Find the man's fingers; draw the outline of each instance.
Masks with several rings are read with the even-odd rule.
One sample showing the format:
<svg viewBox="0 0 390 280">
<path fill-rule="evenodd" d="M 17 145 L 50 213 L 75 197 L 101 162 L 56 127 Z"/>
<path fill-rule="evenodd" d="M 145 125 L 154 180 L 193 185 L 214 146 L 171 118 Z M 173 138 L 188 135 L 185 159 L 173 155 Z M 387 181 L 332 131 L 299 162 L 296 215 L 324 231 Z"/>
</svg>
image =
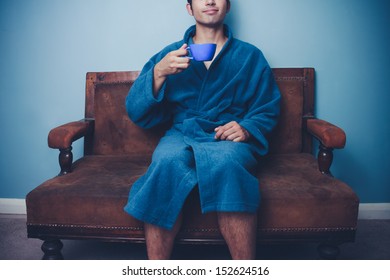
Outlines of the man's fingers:
<svg viewBox="0 0 390 280">
<path fill-rule="evenodd" d="M 223 132 L 220 138 L 222 140 L 232 140 L 231 137 L 233 137 L 234 134 L 238 133 L 233 127 L 228 129 Z"/>
<path fill-rule="evenodd" d="M 237 123 L 233 121 L 232 121 L 220 127 L 218 131 L 218 138 L 222 139 L 220 140 L 225 140 L 228 136 L 235 132 L 236 132 L 237 129 L 235 128 Z"/>
<path fill-rule="evenodd" d="M 187 44 L 183 44 L 179 49 L 171 52 L 174 56 L 183 56 L 187 55 L 188 51 L 187 48 Z"/>
<path fill-rule="evenodd" d="M 237 122 L 233 121 L 232 122 L 216 128 L 215 129 L 216 134 L 215 135 L 215 139 L 231 141 L 236 142 L 240 142 L 245 141 L 247 140 L 249 136 L 247 131 L 243 128 L 237 123 Z"/>
<path fill-rule="evenodd" d="M 218 126 L 220 127 L 215 128 L 215 133 L 216 131 L 215 138 L 215 139 L 219 139 L 224 132 L 225 131 L 222 126 Z"/>
<path fill-rule="evenodd" d="M 175 57 L 173 55 L 167 65 L 167 70 L 169 73 L 170 74 L 174 74 L 182 71 L 183 70 L 188 68 L 190 64 L 190 60 L 188 58 L 182 57 Z"/>
<path fill-rule="evenodd" d="M 183 70 L 188 68 L 189 66 L 189 62 L 185 61 L 180 61 L 182 62 L 177 62 L 173 64 L 173 68 L 180 70 Z"/>
<path fill-rule="evenodd" d="M 225 140 L 234 141 L 239 138 L 242 138 L 242 134 L 239 132 L 234 132 L 230 134 L 225 138 L 227 139 Z"/>
<path fill-rule="evenodd" d="M 188 64 L 190 61 L 190 59 L 186 57 L 178 57 L 175 59 L 176 63 L 184 63 Z"/>
<path fill-rule="evenodd" d="M 230 138 L 228 137 L 238 132 L 237 131 L 233 129 L 235 128 L 230 128 L 226 130 L 226 128 L 224 127 L 220 127 L 216 132 L 215 137 L 216 139 L 225 140 L 234 140 Z"/>
<path fill-rule="evenodd" d="M 186 69 L 190 66 L 190 59 L 186 56 L 188 52 L 186 49 L 187 48 L 187 44 L 183 44 L 178 50 L 175 50 L 168 53 L 160 62 L 156 64 L 155 71 L 156 75 L 160 77 L 166 77 L 170 75 L 179 73 Z"/>
<path fill-rule="evenodd" d="M 170 67 L 174 69 L 182 70 L 188 68 L 190 64 L 190 59 L 187 57 L 186 56 L 188 52 L 187 53 L 186 46 L 188 45 L 184 44 L 181 48 L 175 51 L 171 52 L 171 63 Z"/>
<path fill-rule="evenodd" d="M 216 134 L 215 137 L 216 139 L 220 139 L 225 140 L 220 137 L 226 132 L 226 130 L 230 129 L 231 126 L 229 122 L 228 124 L 222 125 L 224 126 L 220 126 L 216 128 L 215 129 Z"/>
<path fill-rule="evenodd" d="M 236 142 L 242 142 L 246 140 L 241 136 L 239 137 L 238 137 L 231 141 Z"/>
</svg>

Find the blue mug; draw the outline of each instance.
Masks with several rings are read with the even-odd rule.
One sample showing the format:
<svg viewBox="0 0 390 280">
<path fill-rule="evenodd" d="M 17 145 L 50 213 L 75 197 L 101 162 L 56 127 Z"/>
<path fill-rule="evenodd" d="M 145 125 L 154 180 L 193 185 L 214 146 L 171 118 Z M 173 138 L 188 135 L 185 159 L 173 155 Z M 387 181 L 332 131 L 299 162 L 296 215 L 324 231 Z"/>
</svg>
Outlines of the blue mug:
<svg viewBox="0 0 390 280">
<path fill-rule="evenodd" d="M 206 44 L 192 44 L 186 49 L 190 51 L 191 56 L 186 56 L 190 59 L 192 59 L 198 61 L 211 61 L 214 57 L 216 49 L 217 44 L 208 43 Z"/>
</svg>

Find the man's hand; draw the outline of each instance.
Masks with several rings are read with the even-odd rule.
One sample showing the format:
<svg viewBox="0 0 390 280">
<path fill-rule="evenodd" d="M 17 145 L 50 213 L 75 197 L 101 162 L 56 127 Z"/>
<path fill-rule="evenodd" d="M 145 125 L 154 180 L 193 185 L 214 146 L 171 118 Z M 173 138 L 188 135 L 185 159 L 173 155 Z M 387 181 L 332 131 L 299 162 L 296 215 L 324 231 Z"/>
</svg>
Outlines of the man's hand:
<svg viewBox="0 0 390 280">
<path fill-rule="evenodd" d="M 186 56 L 188 52 L 186 48 L 187 48 L 187 44 L 183 44 L 183 46 L 179 49 L 171 52 L 166 55 L 160 62 L 156 64 L 155 69 L 155 73 L 159 77 L 166 77 L 166 76 L 179 73 L 188 68 L 190 64 L 190 59 L 184 56 Z"/>
<path fill-rule="evenodd" d="M 167 76 L 179 73 L 183 71 L 189 67 L 190 63 L 190 59 L 186 56 L 188 52 L 186 48 L 187 48 L 187 44 L 183 44 L 181 48 L 177 50 L 171 52 L 166 55 L 160 62 L 155 65 L 154 70 L 154 82 L 153 89 L 155 94 L 157 94 L 166 80 Z"/>
<path fill-rule="evenodd" d="M 236 142 L 244 142 L 250 139 L 250 134 L 246 129 L 239 125 L 236 121 L 232 121 L 222 126 L 215 128 L 216 136 L 215 134 L 215 139 L 231 141 Z"/>
</svg>

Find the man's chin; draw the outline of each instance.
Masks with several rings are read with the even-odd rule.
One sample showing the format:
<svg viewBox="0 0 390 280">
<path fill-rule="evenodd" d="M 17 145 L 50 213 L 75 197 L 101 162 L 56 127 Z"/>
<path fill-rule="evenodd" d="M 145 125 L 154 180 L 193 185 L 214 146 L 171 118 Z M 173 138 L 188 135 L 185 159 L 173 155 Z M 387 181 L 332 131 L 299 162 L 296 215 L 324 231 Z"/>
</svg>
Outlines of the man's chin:
<svg viewBox="0 0 390 280">
<path fill-rule="evenodd" d="M 223 26 L 224 22 L 223 21 L 213 22 L 207 22 L 197 21 L 197 24 L 203 27 L 208 28 L 214 29 L 218 29 Z"/>
</svg>

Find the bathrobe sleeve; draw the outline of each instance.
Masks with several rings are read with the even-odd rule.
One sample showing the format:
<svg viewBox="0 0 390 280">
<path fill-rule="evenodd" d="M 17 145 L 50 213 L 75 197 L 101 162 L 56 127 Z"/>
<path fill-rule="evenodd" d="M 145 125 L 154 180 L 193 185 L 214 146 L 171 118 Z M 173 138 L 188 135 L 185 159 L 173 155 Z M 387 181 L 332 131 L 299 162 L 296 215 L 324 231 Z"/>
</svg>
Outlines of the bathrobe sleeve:
<svg viewBox="0 0 390 280">
<path fill-rule="evenodd" d="M 263 69 L 257 69 L 257 82 L 252 80 L 251 82 L 256 84 L 256 92 L 248 103 L 248 110 L 240 124 L 243 127 L 251 134 L 252 138 L 258 148 L 259 154 L 264 155 L 268 150 L 268 146 L 267 136 L 275 126 L 280 112 L 280 92 L 274 79 L 272 71 L 268 64 Z"/>
<path fill-rule="evenodd" d="M 126 99 L 126 109 L 129 117 L 134 123 L 143 128 L 150 128 L 162 123 L 166 122 L 171 119 L 171 113 L 170 106 L 165 97 L 165 91 L 166 85 L 164 84 L 158 94 L 154 96 L 153 90 L 154 68 L 157 63 L 169 52 L 175 49 L 176 44 L 172 44 L 154 56 L 146 63 L 138 77 L 130 89 Z"/>
</svg>

